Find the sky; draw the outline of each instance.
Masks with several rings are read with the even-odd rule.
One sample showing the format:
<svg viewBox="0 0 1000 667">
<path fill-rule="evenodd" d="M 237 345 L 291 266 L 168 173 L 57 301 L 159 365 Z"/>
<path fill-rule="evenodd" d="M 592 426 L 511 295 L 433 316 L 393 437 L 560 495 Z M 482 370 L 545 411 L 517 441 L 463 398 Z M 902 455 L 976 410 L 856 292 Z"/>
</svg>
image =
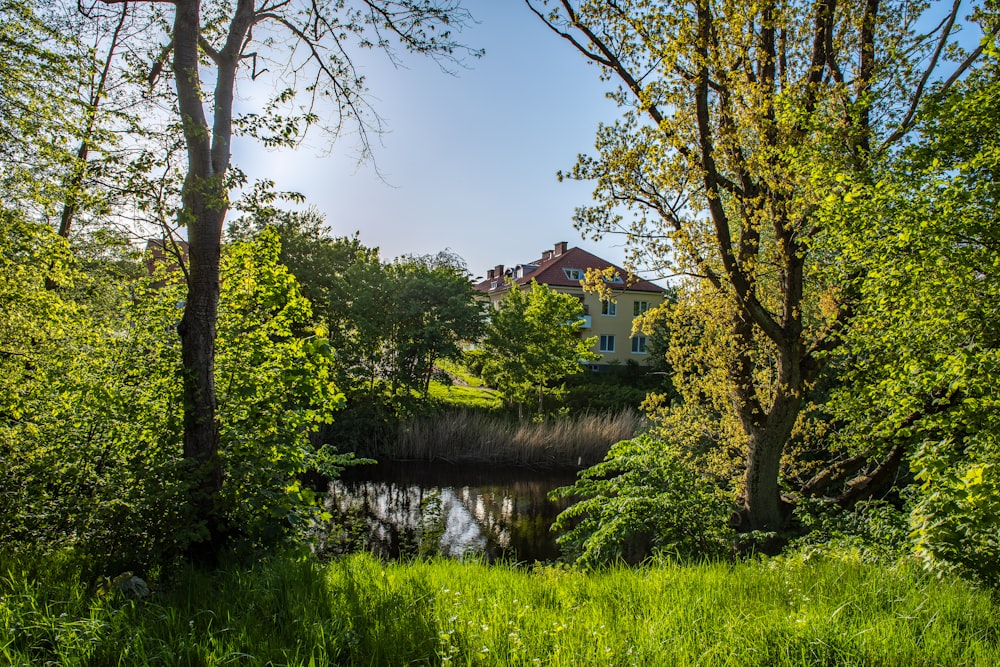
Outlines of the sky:
<svg viewBox="0 0 1000 667">
<path fill-rule="evenodd" d="M 599 122 L 613 122 L 621 112 L 605 95 L 612 85 L 599 79 L 600 72 L 531 13 L 522 0 L 462 0 L 475 20 L 457 36 L 470 47 L 486 49 L 484 58 L 469 60 L 451 76 L 428 58 L 404 53 L 402 67 L 396 67 L 378 50 L 364 51 L 355 61 L 367 78 L 369 100 L 384 121 L 387 132 L 374 142 L 374 159 L 359 163 L 357 139 L 347 135 L 331 146 L 317 132 L 309 136 L 304 147 L 268 152 L 248 138 L 234 142 L 234 159 L 252 178 L 274 179 L 278 190 L 297 191 L 323 214 L 334 236 L 358 234 L 365 245 L 379 247 L 385 261 L 406 254 L 432 254 L 447 249 L 463 257 L 473 277 L 480 277 L 497 264 L 511 266 L 540 258 L 541 252 L 564 240 L 620 265 L 624 262 L 623 238 L 583 239 L 572 223 L 574 209 L 591 201 L 592 183 L 556 180 L 557 171 L 571 169 L 579 153 L 591 153 Z M 933 4 L 928 26 L 936 22 Z"/>
<path fill-rule="evenodd" d="M 429 254 L 448 249 L 462 257 L 475 278 L 499 263 L 509 266 L 533 260 L 562 240 L 619 264 L 625 259 L 620 237 L 585 241 L 571 223 L 574 209 L 591 201 L 592 184 L 557 180 L 557 171 L 572 168 L 578 154 L 591 151 L 599 122 L 611 122 L 620 115 L 615 105 L 604 96 L 610 85 L 599 80 L 599 71 L 542 24 L 520 0 L 464 0 L 476 22 L 462 31 L 460 41 L 486 51 L 484 58 L 466 60 L 466 68 L 449 75 L 428 59 L 404 53 L 403 68 L 395 68 L 381 52 L 369 51 L 358 62 L 366 76 L 370 99 L 389 130 L 375 143 L 373 161 L 358 163 L 358 141 L 346 135 L 330 148 L 317 133 L 296 150 L 266 151 L 245 139 L 234 143 L 234 160 L 252 177 L 273 179 L 279 189 L 299 192 L 324 215 L 335 236 L 359 233 L 363 244 L 379 247 L 384 260 L 407 254 Z"/>
</svg>

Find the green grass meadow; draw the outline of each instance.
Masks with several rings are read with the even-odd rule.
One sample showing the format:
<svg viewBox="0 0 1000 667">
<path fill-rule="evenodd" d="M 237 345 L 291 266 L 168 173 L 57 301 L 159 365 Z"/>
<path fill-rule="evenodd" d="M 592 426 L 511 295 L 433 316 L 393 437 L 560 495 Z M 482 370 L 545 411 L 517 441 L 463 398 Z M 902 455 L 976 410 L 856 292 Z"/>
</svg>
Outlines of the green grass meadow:
<svg viewBox="0 0 1000 667">
<path fill-rule="evenodd" d="M 325 564 L 279 560 L 211 575 L 191 572 L 174 577 L 170 586 L 141 601 L 92 594 L 72 569 L 30 567 L 6 560 L 0 573 L 0 664 L 33 665 L 754 665 L 986 666 L 1000 664 L 998 609 L 989 594 L 959 580 L 934 577 L 908 562 L 890 566 L 867 565 L 850 558 L 786 558 L 740 564 L 658 565 L 586 573 L 558 566 L 508 567 L 440 560 L 387 564 L 363 553 Z"/>
<path fill-rule="evenodd" d="M 445 404 L 470 409 L 475 409 L 489 411 L 496 411 L 502 408 L 503 402 L 499 394 L 495 391 L 487 388 L 458 385 L 447 385 L 432 381 L 429 387 L 429 395 L 434 399 Z"/>
</svg>

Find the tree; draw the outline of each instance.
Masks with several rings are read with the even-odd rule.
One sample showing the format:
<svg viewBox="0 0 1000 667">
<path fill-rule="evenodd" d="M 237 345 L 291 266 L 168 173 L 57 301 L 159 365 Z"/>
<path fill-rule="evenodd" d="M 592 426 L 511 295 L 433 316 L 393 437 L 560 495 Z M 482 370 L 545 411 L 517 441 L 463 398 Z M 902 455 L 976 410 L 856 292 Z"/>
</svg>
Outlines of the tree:
<svg viewBox="0 0 1000 667">
<path fill-rule="evenodd" d="M 543 412 L 543 396 L 546 385 L 563 377 L 582 372 L 584 362 L 601 358 L 593 349 L 597 338 L 582 339 L 580 333 L 583 323 L 582 303 L 573 296 L 556 292 L 532 280 L 530 287 L 523 290 L 508 280 L 509 292 L 492 312 L 482 344 L 482 372 L 484 379 L 501 392 L 509 403 L 521 406 L 536 392 L 539 414 Z"/>
<path fill-rule="evenodd" d="M 155 83 L 169 57 L 187 158 L 178 222 L 187 229 L 190 250 L 184 313 L 178 329 L 181 338 L 184 398 L 184 458 L 191 464 L 194 514 L 208 526 L 209 539 L 191 555 L 211 560 L 226 539 L 217 504 L 224 478 L 220 457 L 215 378 L 215 343 L 219 293 L 219 268 L 223 224 L 229 205 L 229 192 L 234 180 L 230 161 L 235 126 L 272 144 L 293 144 L 304 126 L 317 121 L 316 105 L 329 99 L 334 116 L 328 126 L 335 133 L 348 118 L 360 119 L 363 138 L 367 129 L 362 76 L 357 72 L 349 54 L 349 40 L 356 39 L 359 47 L 378 47 L 395 57 L 394 43 L 411 52 L 450 59 L 461 46 L 451 38 L 450 26 L 461 26 L 468 15 L 452 0 L 435 3 L 418 0 L 375 0 L 315 2 L 305 6 L 265 0 L 240 0 L 234 4 L 204 0 L 175 0 L 170 39 L 153 66 L 149 80 Z M 238 80 L 248 84 L 273 67 L 280 88 L 270 109 L 286 105 L 293 110 L 286 116 L 275 113 L 266 117 L 234 118 L 233 102 Z M 286 67 L 271 59 L 281 50 L 281 35 L 288 37 Z M 210 78 L 215 81 L 212 93 L 206 96 L 203 86 Z M 295 106 L 298 93 L 306 96 L 301 107 Z M 299 86 L 305 76 L 312 76 L 310 83 Z M 101 0 L 106 5 L 118 4 L 118 0 Z"/>
<path fill-rule="evenodd" d="M 58 550 L 69 546 L 104 565 L 136 567 L 151 564 L 143 557 L 153 552 L 163 555 L 187 535 L 184 509 L 176 503 L 184 478 L 176 473 L 179 397 L 174 377 L 177 343 L 169 328 L 177 319 L 176 299 L 163 292 L 153 298 L 141 282 L 103 281 L 105 274 L 86 275 L 65 241 L 50 224 L 26 221 L 22 213 L 0 212 L 1 275 L 0 304 L 5 314 L 0 331 L 0 495 L 0 530 L 11 549 Z"/>
<path fill-rule="evenodd" d="M 392 383 L 421 391 L 426 398 L 435 362 L 441 359 L 455 359 L 461 355 L 461 342 L 478 340 L 483 330 L 483 305 L 478 300 L 463 260 L 452 253 L 442 252 L 436 255 L 404 256 L 387 267 L 393 304 L 391 333 L 386 343 L 392 357 Z"/>
<path fill-rule="evenodd" d="M 321 327 L 310 327 L 311 307 L 300 291 L 297 280 L 280 261 L 280 241 L 274 229 L 264 229 L 254 240 L 227 245 L 223 257 L 223 287 L 220 302 L 219 334 L 220 452 L 225 458 L 228 484 L 221 494 L 227 520 L 251 547 L 273 542 L 308 519 L 317 506 L 310 491 L 301 488 L 299 477 L 307 472 L 318 472 L 330 479 L 348 459 L 312 446 L 308 435 L 333 422 L 334 412 L 344 406 L 344 397 L 334 378 L 335 355 Z"/>
<path fill-rule="evenodd" d="M 129 3 L 121 3 L 112 22 L 103 61 L 95 60 L 89 80 L 80 82 L 83 93 L 83 121 L 79 133 L 78 143 L 72 168 L 63 181 L 64 193 L 59 219 L 58 234 L 65 238 L 69 238 L 72 226 L 81 204 L 85 202 L 84 184 L 88 173 L 88 160 L 96 144 L 109 139 L 99 122 L 99 112 L 112 84 L 110 78 L 114 58 L 119 55 L 122 41 L 126 38 L 124 29 L 129 18 Z M 103 35 L 99 28 L 95 40 L 95 53 Z"/>
<path fill-rule="evenodd" d="M 303 294 L 310 302 L 315 318 L 329 329 L 332 342 L 340 355 L 350 354 L 350 346 L 348 342 L 353 318 L 353 304 L 361 265 L 381 266 L 377 248 L 367 248 L 357 236 L 334 237 L 326 226 L 325 216 L 315 208 L 311 207 L 304 211 L 262 211 L 235 221 L 230 226 L 228 234 L 229 240 L 247 242 L 253 240 L 265 229 L 274 229 L 281 243 L 280 260 L 296 278 Z"/>
<path fill-rule="evenodd" d="M 934 32 L 923 36 L 914 31 L 922 4 L 868 0 L 845 2 L 646 2 L 642 0 L 525 1 L 549 28 L 620 85 L 612 96 L 626 109 L 620 122 L 598 129 L 596 157 L 581 156 L 568 177 L 596 181 L 595 204 L 577 210 L 577 226 L 596 234 L 624 232 L 632 246 L 634 262 L 646 257 L 671 263 L 678 273 L 699 277 L 725 306 L 714 309 L 728 326 L 732 352 L 723 368 L 731 412 L 740 427 L 736 445 L 745 451 L 741 529 L 775 531 L 787 525 L 788 509 L 780 494 L 781 459 L 810 391 L 850 317 L 854 295 L 818 280 L 812 244 L 823 228 L 819 212 L 826 197 L 839 197 L 838 176 L 870 181 L 879 158 L 894 150 L 912 128 L 915 109 L 944 60 L 960 6 L 956 1 Z M 950 85 L 981 53 L 980 46 L 959 63 L 943 87 Z"/>
<path fill-rule="evenodd" d="M 362 384 L 369 400 L 379 380 L 387 381 L 395 391 L 421 391 L 426 398 L 435 360 L 460 356 L 460 342 L 477 340 L 482 333 L 483 309 L 471 284 L 464 260 L 447 250 L 434 255 L 404 256 L 385 264 L 379 257 L 378 249 L 365 247 L 357 237 L 332 237 L 324 227 L 324 217 L 312 208 L 304 212 L 277 211 L 272 215 L 245 220 L 231 226 L 230 238 L 249 240 L 268 227 L 275 230 L 282 242 L 281 260 L 295 276 L 319 321 L 328 328 L 331 342 L 337 350 L 343 385 Z"/>
<path fill-rule="evenodd" d="M 0 6 L 5 21 L 0 30 L 0 44 L 9 56 L 0 67 L 0 137 L 4 146 L 0 150 L 0 185 L 5 203 L 50 220 L 64 238 L 86 228 L 78 223 L 101 223 L 86 230 L 121 234 L 136 221 L 164 224 L 170 196 L 176 194 L 169 167 L 177 147 L 169 142 L 178 136 L 176 129 L 154 121 L 164 106 L 164 96 L 136 83 L 136 74 L 129 64 L 143 59 L 142 42 L 158 26 L 156 11 L 140 12 L 137 3 L 117 3 L 109 8 L 99 4 L 87 7 L 48 2 L 5 0 Z M 101 245 L 81 233 L 71 238 L 76 252 L 86 245 Z"/>
<path fill-rule="evenodd" d="M 0 192 L 5 206 L 41 215 L 55 211 L 64 196 L 58 185 L 76 165 L 71 147 L 81 110 L 74 93 L 75 84 L 86 75 L 86 68 L 76 52 L 76 42 L 42 20 L 29 2 L 17 0 L 1 0 L 0 45 L 5 55 L 0 65 Z"/>
<path fill-rule="evenodd" d="M 919 486 L 911 519 L 917 552 L 928 559 L 958 565 L 994 584 L 1000 579 L 998 533 L 1000 529 L 1000 407 L 998 403 L 1000 368 L 1000 224 L 1000 122 L 995 111 L 1000 103 L 1000 64 L 994 39 L 981 66 L 947 92 L 929 98 L 919 118 L 920 140 L 896 157 L 875 184 L 844 182 L 852 200 L 829 211 L 828 235 L 821 243 L 859 297 L 841 356 L 845 378 L 832 406 L 846 425 L 844 437 L 858 443 L 855 449 L 881 442 L 886 460 L 909 460 Z"/>
</svg>

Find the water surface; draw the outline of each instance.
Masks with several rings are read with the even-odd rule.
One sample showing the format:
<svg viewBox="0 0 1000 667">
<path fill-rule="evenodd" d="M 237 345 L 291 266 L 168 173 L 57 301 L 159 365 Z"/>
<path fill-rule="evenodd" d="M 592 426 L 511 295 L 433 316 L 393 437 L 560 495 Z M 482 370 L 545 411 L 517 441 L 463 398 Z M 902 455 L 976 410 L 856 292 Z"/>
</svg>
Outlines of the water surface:
<svg viewBox="0 0 1000 667">
<path fill-rule="evenodd" d="M 335 528 L 326 547 L 330 551 L 369 550 L 387 558 L 441 555 L 447 557 L 526 562 L 553 560 L 560 554 L 550 527 L 556 516 L 569 503 L 549 501 L 547 493 L 554 488 L 571 484 L 575 478 L 574 471 L 416 463 L 388 463 L 351 469 L 331 485 L 327 503 Z"/>
</svg>

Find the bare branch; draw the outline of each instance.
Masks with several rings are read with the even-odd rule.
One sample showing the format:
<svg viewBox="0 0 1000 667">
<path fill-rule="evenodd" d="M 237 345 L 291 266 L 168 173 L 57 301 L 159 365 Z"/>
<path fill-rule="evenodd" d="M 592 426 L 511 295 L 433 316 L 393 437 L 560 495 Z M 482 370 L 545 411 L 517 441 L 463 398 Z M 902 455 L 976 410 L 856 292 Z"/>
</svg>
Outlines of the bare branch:
<svg viewBox="0 0 1000 667">
<path fill-rule="evenodd" d="M 130 2 L 136 2 L 136 0 L 95 0 L 97 3 L 110 6 L 110 5 L 127 4 Z M 176 0 L 142 0 L 145 2 L 164 4 L 176 4 Z M 78 8 L 81 8 L 81 13 L 86 14 L 82 9 L 82 5 L 78 0 Z"/>
<path fill-rule="evenodd" d="M 582 54 L 588 59 L 598 63 L 610 69 L 614 69 L 613 63 L 609 60 L 583 46 L 574 36 L 567 32 L 560 30 L 552 23 L 532 4 L 530 0 L 524 0 L 527 6 L 543 23 L 547 27 L 558 36 L 568 41 Z"/>
<path fill-rule="evenodd" d="M 220 57 L 218 52 L 204 36 L 199 36 L 199 48 L 218 66 L 220 62 Z"/>
<path fill-rule="evenodd" d="M 272 13 L 290 4 L 290 0 L 281 0 L 273 4 L 269 4 L 266 2 L 260 7 L 257 10 L 258 13 Z"/>
<path fill-rule="evenodd" d="M 338 111 L 342 120 L 346 109 L 348 114 L 360 119 L 364 113 L 359 104 L 364 102 L 360 96 L 351 94 L 348 88 L 341 83 L 341 74 L 331 70 L 314 40 L 299 27 L 280 14 L 268 13 L 259 13 L 254 16 L 253 23 L 257 24 L 268 20 L 278 23 L 299 39 L 309 52 L 309 59 L 317 69 L 316 79 L 325 78 L 334 91 L 334 96 L 339 100 Z M 371 144 L 364 124 L 359 124 L 359 136 L 362 146 L 362 153 L 366 156 L 371 154 Z M 353 80 L 358 78 L 353 68 L 353 62 L 348 56 L 341 43 L 337 39 L 335 43 L 352 74 Z M 314 86 L 314 97 L 318 87 Z"/>
<path fill-rule="evenodd" d="M 984 50 L 984 44 L 980 43 L 956 69 L 949 78 L 942 83 L 939 90 L 943 92 L 949 89 L 974 63 L 982 54 Z"/>
<path fill-rule="evenodd" d="M 174 43 L 172 39 L 164 46 L 159 55 L 154 61 L 151 67 L 147 80 L 150 90 L 152 90 L 158 79 L 164 65 L 169 55 L 173 48 Z"/>
<path fill-rule="evenodd" d="M 887 137 L 880 148 L 880 152 L 900 139 L 912 126 L 918 108 L 928 81 L 936 68 L 941 55 L 946 47 L 951 31 L 958 16 L 961 0 L 954 0 L 952 9 L 945 19 L 943 27 L 934 52 L 928 65 L 925 69 L 912 96 L 910 105 L 903 119 L 899 124 L 896 130 Z M 961 70 L 970 65 L 972 61 L 967 59 L 966 63 Z M 974 54 L 976 58 L 981 52 L 981 46 Z"/>
</svg>

